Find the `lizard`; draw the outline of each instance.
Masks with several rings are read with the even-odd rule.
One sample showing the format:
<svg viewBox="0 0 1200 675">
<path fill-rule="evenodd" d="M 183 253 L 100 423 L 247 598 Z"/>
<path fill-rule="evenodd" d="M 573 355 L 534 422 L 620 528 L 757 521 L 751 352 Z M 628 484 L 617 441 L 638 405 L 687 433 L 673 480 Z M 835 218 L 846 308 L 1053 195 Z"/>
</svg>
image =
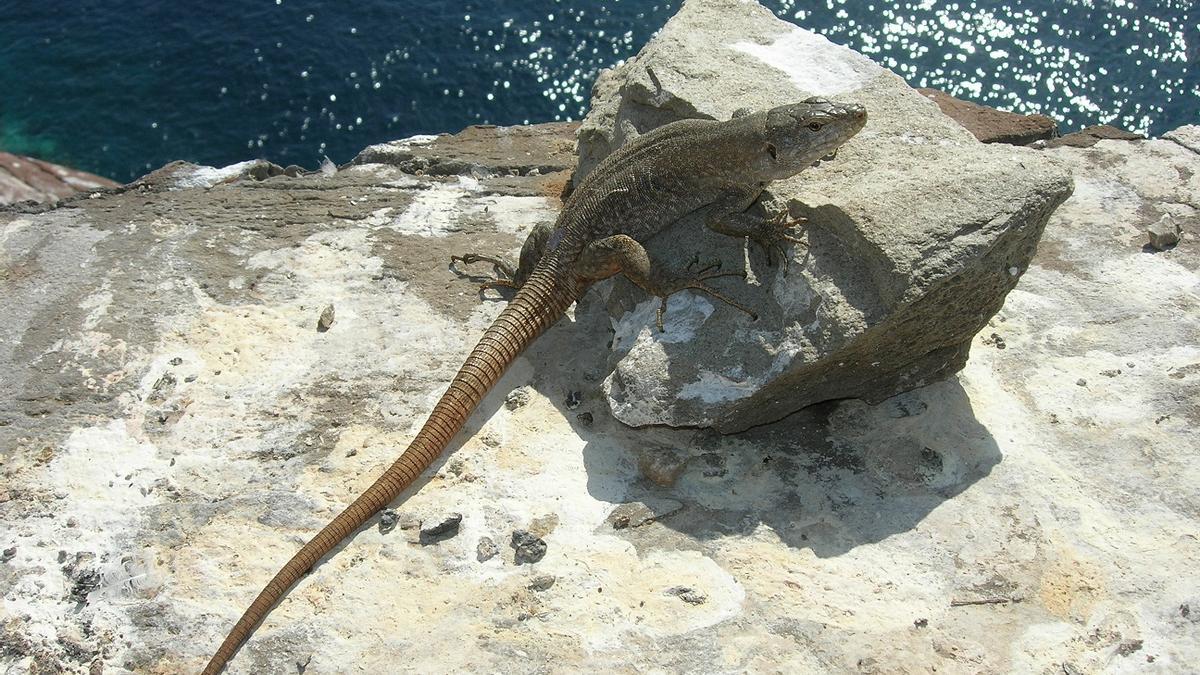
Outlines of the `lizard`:
<svg viewBox="0 0 1200 675">
<path fill-rule="evenodd" d="M 791 177 L 831 154 L 864 127 L 868 115 L 864 106 L 815 97 L 757 112 L 740 111 L 728 120 L 684 119 L 658 127 L 621 146 L 597 165 L 568 197 L 553 227 L 534 228 L 524 244 L 516 270 L 493 257 L 478 255 L 457 256 L 451 261 L 490 261 L 508 277 L 483 285 L 515 287 L 516 293 L 479 340 L 407 448 L 382 475 L 290 558 L 245 610 L 202 672 L 215 675 L 229 662 L 276 603 L 325 556 L 397 497 L 442 453 L 470 415 L 518 355 L 554 323 L 594 283 L 620 273 L 660 301 L 657 320 L 660 331 L 668 296 L 687 289 L 704 292 L 755 318 L 754 312 L 705 283 L 713 278 L 745 274 L 715 271 L 712 267 L 687 274 L 669 272 L 652 261 L 641 243 L 686 216 L 705 210 L 705 226 L 723 234 L 757 241 L 769 255 L 785 241 L 804 243 L 791 233 L 803 220 L 790 218 L 786 209 L 772 219 L 748 213 L 769 182 Z"/>
</svg>

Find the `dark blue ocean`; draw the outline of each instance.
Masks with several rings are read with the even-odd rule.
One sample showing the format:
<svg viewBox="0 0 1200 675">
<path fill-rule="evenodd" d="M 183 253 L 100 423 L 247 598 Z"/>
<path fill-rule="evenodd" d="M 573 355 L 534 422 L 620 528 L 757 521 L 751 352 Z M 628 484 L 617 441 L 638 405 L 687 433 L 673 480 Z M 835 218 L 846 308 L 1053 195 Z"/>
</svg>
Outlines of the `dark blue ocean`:
<svg viewBox="0 0 1200 675">
<path fill-rule="evenodd" d="M 623 0 L 488 2 L 248 0 L 197 2 L 153 0 L 0 0 L 0 149 L 37 156 L 126 181 L 176 158 L 217 166 L 256 157 L 314 168 L 324 155 L 341 164 L 368 144 L 415 134 L 457 130 L 472 123 L 512 124 L 582 117 L 596 72 L 634 54 L 675 11 L 680 2 Z M 816 30 L 891 67 L 915 85 L 937 87 L 963 98 L 1019 112 L 1041 112 L 1057 118 L 1065 131 L 1106 122 L 1154 135 L 1186 123 L 1200 123 L 1200 8 L 1191 0 L 1023 0 L 1015 2 L 772 1 L 764 3 L 782 18 Z"/>
</svg>

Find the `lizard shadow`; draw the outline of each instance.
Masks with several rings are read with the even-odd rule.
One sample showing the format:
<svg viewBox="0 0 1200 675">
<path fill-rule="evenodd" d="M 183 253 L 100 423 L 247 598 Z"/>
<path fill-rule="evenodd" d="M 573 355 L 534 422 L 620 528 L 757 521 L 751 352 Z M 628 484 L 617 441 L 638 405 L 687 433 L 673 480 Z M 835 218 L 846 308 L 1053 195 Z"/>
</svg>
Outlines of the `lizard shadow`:
<svg viewBox="0 0 1200 675">
<path fill-rule="evenodd" d="M 820 558 L 833 557 L 913 529 L 940 504 L 957 496 L 990 473 L 1002 456 L 990 432 L 975 419 L 967 393 L 955 379 L 899 395 L 874 407 L 857 400 L 832 401 L 812 406 L 777 422 L 728 436 L 707 430 L 660 427 L 626 428 L 606 411 L 593 413 L 593 428 L 576 430 L 587 440 L 583 452 L 590 496 L 613 503 L 643 502 L 663 527 L 625 531 L 633 543 L 650 547 L 678 547 L 693 542 L 714 542 L 728 536 L 746 535 L 765 525 L 782 541 L 793 548 L 807 548 Z M 614 452 L 638 467 L 623 476 L 614 475 Z"/>
</svg>

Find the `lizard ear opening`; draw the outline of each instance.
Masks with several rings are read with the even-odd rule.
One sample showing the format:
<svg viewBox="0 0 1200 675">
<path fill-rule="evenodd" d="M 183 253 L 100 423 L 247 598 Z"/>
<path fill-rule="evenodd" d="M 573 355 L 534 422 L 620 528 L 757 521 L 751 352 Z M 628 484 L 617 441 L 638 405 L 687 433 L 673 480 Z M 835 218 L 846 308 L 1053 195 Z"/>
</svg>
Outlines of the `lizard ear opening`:
<svg viewBox="0 0 1200 675">
<path fill-rule="evenodd" d="M 774 144 L 768 143 L 766 147 L 767 152 L 773 160 L 777 160 L 777 149 Z"/>
</svg>

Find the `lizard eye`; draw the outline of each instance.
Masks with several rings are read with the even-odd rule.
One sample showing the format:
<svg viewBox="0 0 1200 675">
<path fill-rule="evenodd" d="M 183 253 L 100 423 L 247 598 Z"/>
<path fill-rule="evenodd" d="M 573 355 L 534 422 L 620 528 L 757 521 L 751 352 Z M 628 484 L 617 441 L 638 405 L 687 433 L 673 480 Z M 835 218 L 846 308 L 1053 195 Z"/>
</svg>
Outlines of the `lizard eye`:
<svg viewBox="0 0 1200 675">
<path fill-rule="evenodd" d="M 773 160 L 777 159 L 777 151 L 776 147 L 772 144 L 768 143 L 766 148 L 767 152 Z"/>
<path fill-rule="evenodd" d="M 807 125 L 808 129 L 813 131 L 817 131 L 822 128 L 822 124 L 818 122 L 813 122 Z"/>
</svg>

